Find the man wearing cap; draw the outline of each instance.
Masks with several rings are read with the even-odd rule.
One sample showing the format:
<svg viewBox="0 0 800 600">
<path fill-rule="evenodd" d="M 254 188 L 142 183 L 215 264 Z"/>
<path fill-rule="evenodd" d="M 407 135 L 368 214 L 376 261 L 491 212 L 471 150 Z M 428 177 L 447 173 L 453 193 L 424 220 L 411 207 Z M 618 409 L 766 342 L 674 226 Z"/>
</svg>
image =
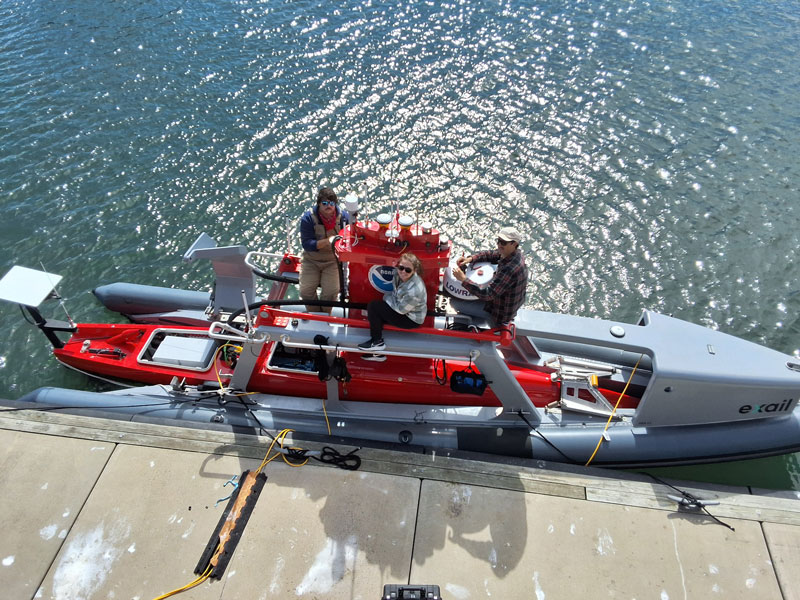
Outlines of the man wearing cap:
<svg viewBox="0 0 800 600">
<path fill-rule="evenodd" d="M 504 227 L 498 233 L 496 250 L 480 252 L 469 257 L 460 257 L 457 262 L 459 269 L 453 269 L 453 275 L 462 285 L 468 291 L 479 298 L 486 301 L 482 311 L 464 309 L 468 302 L 458 301 L 458 308 L 467 314 L 487 318 L 494 327 L 501 327 L 511 322 L 525 299 L 528 277 L 523 255 L 519 249 L 521 235 L 517 229 L 510 227 Z M 498 265 L 495 274 L 487 287 L 481 288 L 467 278 L 463 270 L 463 265 L 478 262 L 489 262 Z"/>
</svg>

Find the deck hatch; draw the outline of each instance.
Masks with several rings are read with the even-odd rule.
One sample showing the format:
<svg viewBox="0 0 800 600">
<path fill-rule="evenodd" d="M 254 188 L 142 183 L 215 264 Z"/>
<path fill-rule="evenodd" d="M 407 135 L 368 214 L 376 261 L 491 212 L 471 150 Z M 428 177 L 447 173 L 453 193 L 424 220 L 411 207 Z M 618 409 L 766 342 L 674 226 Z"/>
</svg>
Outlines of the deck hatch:
<svg viewBox="0 0 800 600">
<path fill-rule="evenodd" d="M 138 358 L 139 363 L 165 366 L 196 371 L 205 371 L 211 367 L 218 345 L 217 341 L 192 330 L 178 330 L 156 329 L 152 333 L 148 342 L 141 352 Z"/>
<path fill-rule="evenodd" d="M 215 350 L 215 340 L 209 339 L 195 338 L 167 335 L 153 354 L 153 362 L 164 363 L 191 368 L 204 368 L 210 361 Z"/>
</svg>

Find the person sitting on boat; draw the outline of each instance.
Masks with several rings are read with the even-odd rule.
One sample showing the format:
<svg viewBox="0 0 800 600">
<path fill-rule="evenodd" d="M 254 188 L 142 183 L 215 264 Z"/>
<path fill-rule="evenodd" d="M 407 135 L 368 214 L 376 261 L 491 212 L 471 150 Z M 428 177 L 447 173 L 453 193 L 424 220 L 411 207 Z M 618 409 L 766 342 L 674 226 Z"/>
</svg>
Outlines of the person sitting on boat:
<svg viewBox="0 0 800 600">
<path fill-rule="evenodd" d="M 340 292 L 340 282 L 338 262 L 333 252 L 331 240 L 350 220 L 350 214 L 344 209 L 339 207 L 336 193 L 330 187 L 323 187 L 318 192 L 316 205 L 305 212 L 300 221 L 300 232 L 303 251 L 299 282 L 300 296 L 306 303 L 307 310 L 311 312 L 331 312 L 331 307 L 322 307 L 313 305 L 313 300 L 335 300 Z M 319 297 L 317 288 L 322 288 Z"/>
<path fill-rule="evenodd" d="M 413 253 L 406 253 L 401 255 L 395 268 L 392 291 L 385 294 L 383 300 L 372 300 L 367 307 L 371 338 L 357 346 L 361 349 L 377 351 L 384 350 L 383 327 L 388 324 L 405 329 L 412 329 L 422 325 L 427 313 L 427 290 L 421 276 L 421 262 Z M 385 355 L 365 355 L 364 358 L 375 360 L 386 360 Z"/>
<path fill-rule="evenodd" d="M 459 269 L 453 269 L 453 275 L 467 291 L 486 302 L 482 309 L 472 302 L 459 299 L 451 299 L 451 306 L 459 312 L 472 316 L 485 319 L 494 327 L 502 327 L 510 323 L 525 300 L 528 276 L 524 258 L 519 248 L 522 236 L 516 228 L 504 227 L 498 233 L 496 250 L 480 252 L 469 257 L 460 257 L 457 262 Z M 488 262 L 498 265 L 495 274 L 488 286 L 481 288 L 467 278 L 463 270 L 464 264 Z"/>
</svg>

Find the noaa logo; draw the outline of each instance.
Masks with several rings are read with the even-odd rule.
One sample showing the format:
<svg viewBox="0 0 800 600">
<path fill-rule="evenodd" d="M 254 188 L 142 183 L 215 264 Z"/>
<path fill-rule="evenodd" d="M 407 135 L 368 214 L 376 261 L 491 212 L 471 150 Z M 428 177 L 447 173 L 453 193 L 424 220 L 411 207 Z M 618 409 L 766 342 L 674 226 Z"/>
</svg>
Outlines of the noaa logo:
<svg viewBox="0 0 800 600">
<path fill-rule="evenodd" d="M 386 293 L 391 292 L 394 288 L 393 281 L 395 270 L 395 268 L 391 266 L 379 265 L 373 265 L 368 272 L 368 279 L 373 288 L 382 293 Z"/>
</svg>

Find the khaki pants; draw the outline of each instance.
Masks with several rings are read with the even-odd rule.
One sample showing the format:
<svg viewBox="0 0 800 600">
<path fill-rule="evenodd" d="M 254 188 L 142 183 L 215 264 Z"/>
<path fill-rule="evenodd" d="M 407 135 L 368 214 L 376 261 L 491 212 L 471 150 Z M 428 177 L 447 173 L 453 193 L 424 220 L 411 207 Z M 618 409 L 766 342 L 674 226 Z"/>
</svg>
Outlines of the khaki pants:
<svg viewBox="0 0 800 600">
<path fill-rule="evenodd" d="M 339 273 L 336 262 L 317 262 L 312 259 L 305 258 L 302 262 L 299 279 L 300 296 L 306 303 L 307 311 L 331 313 L 331 307 L 320 307 L 308 303 L 314 300 L 336 300 L 340 289 Z M 321 288 L 321 293 L 317 295 L 317 288 Z"/>
</svg>

